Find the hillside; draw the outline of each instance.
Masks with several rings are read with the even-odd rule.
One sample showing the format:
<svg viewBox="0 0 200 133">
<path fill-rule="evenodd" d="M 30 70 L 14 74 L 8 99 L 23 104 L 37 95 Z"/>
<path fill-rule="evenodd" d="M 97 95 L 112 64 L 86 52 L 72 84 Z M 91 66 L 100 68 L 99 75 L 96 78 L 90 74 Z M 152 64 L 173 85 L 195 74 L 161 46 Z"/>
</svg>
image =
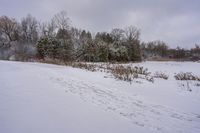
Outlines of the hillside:
<svg viewBox="0 0 200 133">
<path fill-rule="evenodd" d="M 109 73 L 97 71 L 93 72 L 67 66 L 62 66 L 38 63 L 24 63 L 18 62 L 0 61 L 0 132 L 5 133 L 91 133 L 143 133 L 200 133 L 200 88 L 198 81 L 177 81 L 174 77 L 174 73 L 185 72 L 192 72 L 200 76 L 200 63 L 186 62 L 147 62 L 132 64 L 134 66 L 138 65 L 143 66 L 153 73 L 157 71 L 162 71 L 169 75 L 169 80 L 159 79 L 155 79 L 154 83 L 139 79 L 132 82 L 120 81 L 112 77 Z M 192 90 L 188 92 L 188 86 Z"/>
</svg>

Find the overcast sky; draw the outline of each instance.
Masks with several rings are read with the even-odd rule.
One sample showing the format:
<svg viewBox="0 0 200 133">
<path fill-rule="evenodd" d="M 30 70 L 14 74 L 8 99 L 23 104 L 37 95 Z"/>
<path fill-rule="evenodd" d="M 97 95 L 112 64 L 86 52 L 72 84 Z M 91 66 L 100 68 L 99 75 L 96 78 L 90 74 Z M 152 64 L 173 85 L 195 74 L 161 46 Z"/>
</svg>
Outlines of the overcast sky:
<svg viewBox="0 0 200 133">
<path fill-rule="evenodd" d="M 63 10 L 67 12 L 72 22 L 73 26 L 80 28 L 87 29 L 93 32 L 100 31 L 109 31 L 113 28 L 123 28 L 127 26 L 132 25 L 138 27 L 141 31 L 141 40 L 145 41 L 158 40 L 162 40 L 168 43 L 172 48 L 178 45 L 185 48 L 190 48 L 196 43 L 200 44 L 200 0 L 0 0 L 0 15 L 5 15 L 19 19 L 25 16 L 29 13 L 41 21 L 45 21 L 50 19 L 53 15 Z"/>
</svg>

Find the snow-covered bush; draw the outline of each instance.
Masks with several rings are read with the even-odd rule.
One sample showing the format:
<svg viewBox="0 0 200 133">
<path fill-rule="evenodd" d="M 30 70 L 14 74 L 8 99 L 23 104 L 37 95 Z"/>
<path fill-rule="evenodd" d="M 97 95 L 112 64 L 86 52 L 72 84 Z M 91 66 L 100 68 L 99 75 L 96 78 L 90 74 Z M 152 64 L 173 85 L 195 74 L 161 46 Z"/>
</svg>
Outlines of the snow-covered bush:
<svg viewBox="0 0 200 133">
<path fill-rule="evenodd" d="M 159 71 L 155 72 L 154 77 L 155 78 L 159 78 L 167 80 L 169 77 L 168 75 L 162 72 L 157 72 Z"/>
<path fill-rule="evenodd" d="M 109 60 L 112 61 L 128 61 L 128 51 L 126 47 L 124 46 L 116 46 L 112 44 L 110 45 L 109 46 Z"/>
<path fill-rule="evenodd" d="M 200 81 L 200 77 L 196 75 L 195 75 L 191 72 L 181 72 L 179 73 L 174 76 L 176 80 L 189 80 Z"/>
</svg>

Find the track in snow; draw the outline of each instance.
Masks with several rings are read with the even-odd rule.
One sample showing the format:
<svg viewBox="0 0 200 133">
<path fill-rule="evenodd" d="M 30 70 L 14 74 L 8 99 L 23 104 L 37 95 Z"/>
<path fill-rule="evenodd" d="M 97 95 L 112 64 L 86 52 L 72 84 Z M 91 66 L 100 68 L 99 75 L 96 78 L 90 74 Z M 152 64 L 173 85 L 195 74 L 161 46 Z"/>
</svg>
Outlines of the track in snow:
<svg viewBox="0 0 200 133">
<path fill-rule="evenodd" d="M 176 132 L 187 133 L 186 129 L 193 129 L 193 132 L 200 133 L 200 116 L 197 114 L 187 113 L 176 110 L 162 105 L 152 104 L 141 100 L 138 95 L 131 95 L 124 92 L 120 92 L 114 88 L 106 88 L 100 85 L 96 85 L 86 82 L 71 78 L 62 77 L 51 77 L 50 79 L 54 82 L 56 82 L 61 85 L 65 88 L 67 93 L 71 93 L 79 96 L 82 100 L 90 102 L 97 106 L 99 106 L 105 110 L 114 112 L 118 114 L 123 117 L 127 118 L 129 120 L 134 124 L 138 125 L 138 126 L 150 128 L 154 130 L 158 130 L 162 132 Z"/>
</svg>

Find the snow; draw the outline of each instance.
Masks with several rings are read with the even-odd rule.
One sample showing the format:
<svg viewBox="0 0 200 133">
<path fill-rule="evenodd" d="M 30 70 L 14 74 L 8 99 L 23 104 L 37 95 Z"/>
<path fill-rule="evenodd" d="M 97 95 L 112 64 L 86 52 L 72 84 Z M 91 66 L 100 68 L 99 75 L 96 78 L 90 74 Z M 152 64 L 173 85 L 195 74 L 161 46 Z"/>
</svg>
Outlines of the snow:
<svg viewBox="0 0 200 133">
<path fill-rule="evenodd" d="M 154 83 L 143 81 L 140 83 L 130 83 L 123 81 L 119 81 L 111 77 L 108 73 L 100 72 L 91 72 L 84 70 L 64 66 L 36 63 L 26 63 L 16 62 L 0 61 L 0 133 L 61 133 L 112 133 L 133 133 L 131 132 L 146 133 L 196 133 L 200 133 L 200 86 L 193 86 L 193 82 L 190 82 L 191 92 L 181 85 L 187 83 L 184 81 L 176 81 L 174 78 L 174 73 L 183 72 L 192 72 L 200 76 L 200 63 L 186 62 L 145 62 L 130 65 L 138 65 L 146 67 L 152 72 L 161 71 L 166 73 L 170 76 L 168 80 L 156 79 Z"/>
</svg>

